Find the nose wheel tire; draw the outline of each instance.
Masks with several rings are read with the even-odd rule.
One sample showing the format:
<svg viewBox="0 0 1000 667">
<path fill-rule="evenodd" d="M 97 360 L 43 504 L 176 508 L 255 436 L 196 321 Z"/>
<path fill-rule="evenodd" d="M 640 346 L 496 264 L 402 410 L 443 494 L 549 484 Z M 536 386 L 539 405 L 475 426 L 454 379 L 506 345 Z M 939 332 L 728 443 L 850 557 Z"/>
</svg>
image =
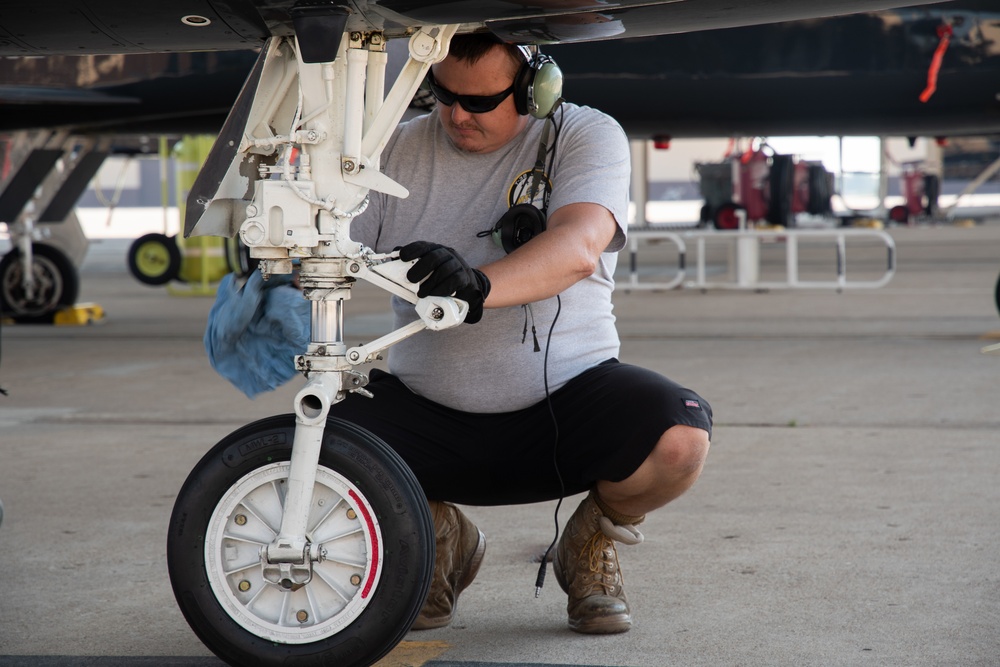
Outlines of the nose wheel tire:
<svg viewBox="0 0 1000 667">
<path fill-rule="evenodd" d="M 292 414 L 257 421 L 225 437 L 197 464 L 180 491 L 171 518 L 167 552 L 169 573 L 176 599 L 188 623 L 206 646 L 230 665 L 308 665 L 369 666 L 385 655 L 406 635 L 424 603 L 433 574 L 434 554 L 433 522 L 421 488 L 404 462 L 379 438 L 347 422 L 331 418 L 326 425 L 306 534 L 314 555 L 307 567 L 291 565 L 294 576 L 276 575 L 277 564 L 268 564 L 261 554 L 279 532 L 286 492 L 295 422 Z"/>
</svg>

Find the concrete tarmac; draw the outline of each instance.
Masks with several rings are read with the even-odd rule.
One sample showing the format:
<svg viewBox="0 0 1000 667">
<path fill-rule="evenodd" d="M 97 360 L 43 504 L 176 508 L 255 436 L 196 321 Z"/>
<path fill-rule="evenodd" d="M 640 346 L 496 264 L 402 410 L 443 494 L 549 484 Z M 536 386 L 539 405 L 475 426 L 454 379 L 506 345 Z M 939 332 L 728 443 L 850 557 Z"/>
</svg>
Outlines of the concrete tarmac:
<svg viewBox="0 0 1000 667">
<path fill-rule="evenodd" d="M 539 599 L 533 596 L 537 559 L 552 538 L 554 504 L 466 509 L 488 536 L 487 557 L 475 583 L 463 594 L 452 626 L 410 635 L 382 665 L 434 667 L 744 665 L 1000 665 L 1000 355 L 980 352 L 1000 337 L 994 290 L 1000 265 L 1000 221 L 967 228 L 945 226 L 894 229 L 899 269 L 887 287 L 875 290 L 617 292 L 615 301 L 622 337 L 621 359 L 651 367 L 700 392 L 713 406 L 717 420 L 709 462 L 694 489 L 644 522 L 645 543 L 618 549 L 636 625 L 627 635 L 581 636 L 566 629 L 564 596 L 551 573 Z M 257 418 L 288 411 L 301 380 L 251 401 L 211 370 L 201 342 L 211 298 L 177 296 L 137 283 L 124 268 L 128 240 L 95 241 L 83 266 L 81 300 L 99 303 L 107 313 L 103 324 L 83 327 L 4 326 L 0 332 L 0 403 L 0 494 L 5 510 L 0 537 L 0 666 L 221 665 L 188 628 L 172 597 L 165 564 L 166 525 L 178 489 L 203 452 L 228 433 Z M 361 285 L 348 305 L 348 332 L 356 341 L 369 340 L 388 327 L 386 300 L 375 289 Z M 564 501 L 560 518 L 565 522 L 580 498 Z M 764 249 L 764 263 L 780 262 Z"/>
</svg>

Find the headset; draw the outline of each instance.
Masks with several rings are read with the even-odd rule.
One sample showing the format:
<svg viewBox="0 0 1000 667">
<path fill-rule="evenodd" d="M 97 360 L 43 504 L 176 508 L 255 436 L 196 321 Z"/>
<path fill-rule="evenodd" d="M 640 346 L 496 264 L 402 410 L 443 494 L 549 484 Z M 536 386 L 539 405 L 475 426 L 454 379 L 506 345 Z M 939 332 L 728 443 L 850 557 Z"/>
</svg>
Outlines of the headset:
<svg viewBox="0 0 1000 667">
<path fill-rule="evenodd" d="M 528 202 L 512 205 L 487 234 L 508 254 L 546 229 L 547 215 L 547 199 L 543 198 L 544 203 L 541 209 L 531 204 L 545 175 L 545 163 L 549 150 L 547 146 L 550 127 L 556 126 L 549 164 L 554 164 L 556 147 L 561 129 L 561 122 L 557 125 L 553 115 L 563 102 L 562 91 L 563 77 L 560 69 L 552 58 L 539 52 L 536 47 L 517 45 L 525 59 L 515 76 L 513 93 L 516 111 L 521 115 L 530 115 L 545 122 L 538 148 L 536 161 L 531 171 Z M 548 379 L 548 356 L 553 329 L 561 311 L 561 298 L 557 295 L 557 309 L 549 330 L 543 362 L 543 374 L 546 397 L 555 430 L 553 460 L 561 491 L 555 511 L 556 533 L 540 564 L 536 580 L 535 597 L 539 596 L 544 581 L 548 557 L 559 539 L 558 514 L 565 491 L 563 480 L 556 458 L 559 435 L 559 426 L 552 408 Z M 541 351 L 535 332 L 534 319 L 530 304 L 526 304 L 525 332 L 522 336 L 522 344 L 526 334 L 529 313 L 532 321 L 531 329 L 534 340 L 534 352 Z"/>
<path fill-rule="evenodd" d="M 525 59 L 515 76 L 513 96 L 516 110 L 521 115 L 527 115 L 544 120 L 550 119 L 563 101 L 562 94 L 563 77 L 560 69 L 552 58 L 537 51 L 536 47 L 517 45 Z M 534 198 L 544 174 L 549 127 L 547 123 L 542 134 L 535 165 L 532 170 L 528 202 L 514 205 L 497 221 L 490 233 L 495 244 L 503 248 L 508 254 L 546 229 L 546 212 L 530 203 Z"/>
</svg>

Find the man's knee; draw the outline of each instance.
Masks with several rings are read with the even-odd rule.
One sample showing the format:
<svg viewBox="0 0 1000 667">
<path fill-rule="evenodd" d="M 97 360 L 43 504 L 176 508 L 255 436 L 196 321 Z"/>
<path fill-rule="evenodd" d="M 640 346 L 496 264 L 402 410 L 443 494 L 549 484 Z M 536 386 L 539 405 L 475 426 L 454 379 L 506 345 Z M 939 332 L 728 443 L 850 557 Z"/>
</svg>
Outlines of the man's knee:
<svg viewBox="0 0 1000 667">
<path fill-rule="evenodd" d="M 675 425 L 663 433 L 650 456 L 653 464 L 665 474 L 675 477 L 697 476 L 701 471 L 708 453 L 710 445 L 709 434 L 703 429 L 685 425 Z"/>
</svg>

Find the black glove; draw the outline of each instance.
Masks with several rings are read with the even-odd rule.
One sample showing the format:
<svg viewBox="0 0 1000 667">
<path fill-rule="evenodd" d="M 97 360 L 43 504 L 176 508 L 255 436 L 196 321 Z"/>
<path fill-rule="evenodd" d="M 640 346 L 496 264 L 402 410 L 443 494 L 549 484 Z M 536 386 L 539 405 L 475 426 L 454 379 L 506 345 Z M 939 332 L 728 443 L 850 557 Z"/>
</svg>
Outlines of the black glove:
<svg viewBox="0 0 1000 667">
<path fill-rule="evenodd" d="M 469 311 L 465 319 L 466 323 L 474 324 L 481 320 L 483 312 L 483 304 L 490 291 L 490 281 L 480 270 L 470 267 L 454 249 L 436 243 L 417 241 L 402 247 L 399 251 L 400 259 L 405 261 L 418 260 L 407 272 L 407 279 L 415 283 L 422 281 L 417 292 L 418 297 L 435 296 L 453 296 L 469 303 Z"/>
</svg>

